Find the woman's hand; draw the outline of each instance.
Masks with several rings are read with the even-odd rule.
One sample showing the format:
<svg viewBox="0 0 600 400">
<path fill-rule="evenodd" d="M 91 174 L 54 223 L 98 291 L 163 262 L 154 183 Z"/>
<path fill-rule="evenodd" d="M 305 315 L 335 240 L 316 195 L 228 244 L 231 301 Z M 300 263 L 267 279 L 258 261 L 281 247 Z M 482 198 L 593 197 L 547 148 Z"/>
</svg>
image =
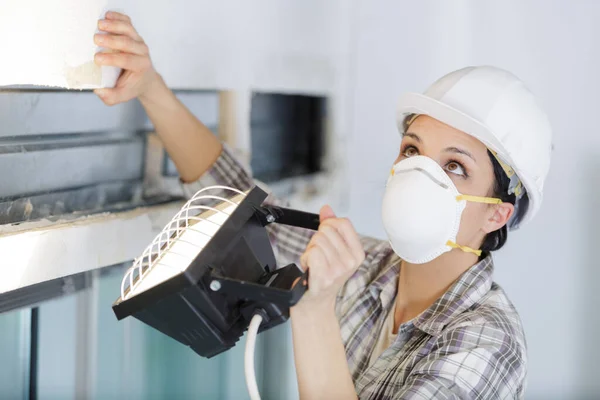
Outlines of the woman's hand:
<svg viewBox="0 0 600 400">
<path fill-rule="evenodd" d="M 335 300 L 340 289 L 364 260 L 365 254 L 360 239 L 349 220 L 342 218 L 337 218 L 329 206 L 324 206 L 320 212 L 320 224 L 318 232 L 314 234 L 301 258 L 301 266 L 309 271 L 308 290 L 297 304 L 290 311 L 294 349 L 294 354 L 300 399 L 358 399 L 348 366 L 338 321 L 335 312 Z"/>
<path fill-rule="evenodd" d="M 94 40 L 97 45 L 107 50 L 95 54 L 95 62 L 102 66 L 112 66 L 121 68 L 122 72 L 114 88 L 98 89 L 94 91 L 106 105 L 113 105 L 128 101 L 134 98 L 144 96 L 157 84 L 161 84 L 162 80 L 153 67 L 149 54 L 149 49 L 141 37 L 134 28 L 129 17 L 123 14 L 115 12 L 106 12 L 106 18 L 98 22 L 99 30 L 103 32 L 95 35 Z"/>
<path fill-rule="evenodd" d="M 313 236 L 300 260 L 302 268 L 309 271 L 308 290 L 298 304 L 294 307 L 308 310 L 321 306 L 328 307 L 334 305 L 337 294 L 346 281 L 356 270 L 364 260 L 365 256 L 364 250 L 359 237 L 350 221 L 345 218 L 337 218 L 330 206 L 324 206 L 320 211 L 320 225 L 317 233 Z"/>
</svg>

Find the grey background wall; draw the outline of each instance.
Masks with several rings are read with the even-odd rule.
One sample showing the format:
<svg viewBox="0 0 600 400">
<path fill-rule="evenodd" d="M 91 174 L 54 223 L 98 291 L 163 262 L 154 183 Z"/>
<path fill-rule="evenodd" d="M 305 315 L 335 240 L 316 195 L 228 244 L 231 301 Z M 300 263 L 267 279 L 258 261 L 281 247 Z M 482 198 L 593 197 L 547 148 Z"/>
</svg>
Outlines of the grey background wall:
<svg viewBox="0 0 600 400">
<path fill-rule="evenodd" d="M 598 198 L 600 138 L 596 133 L 599 82 L 600 53 L 598 49 L 600 29 L 595 22 L 600 16 L 600 3 L 589 1 L 523 1 L 479 2 L 473 1 L 423 2 L 372 1 L 359 3 L 356 9 L 356 40 L 353 59 L 355 64 L 353 104 L 348 113 L 351 123 L 351 142 L 347 160 L 351 186 L 349 214 L 361 230 L 382 237 L 379 204 L 386 172 L 396 155 L 400 139 L 395 128 L 394 114 L 396 99 L 405 90 L 421 91 L 436 78 L 454 69 L 470 64 L 492 64 L 509 69 L 522 78 L 540 98 L 550 117 L 554 130 L 554 151 L 551 169 L 545 188 L 544 204 L 536 219 L 520 231 L 510 234 L 507 245 L 496 257 L 496 279 L 505 289 L 519 310 L 525 326 L 529 348 L 529 383 L 527 399 L 594 398 L 600 393 L 599 351 L 592 338 L 600 337 L 600 327 L 597 309 L 600 300 L 596 288 L 599 276 L 596 250 L 600 242 L 597 230 L 600 213 Z"/>
</svg>

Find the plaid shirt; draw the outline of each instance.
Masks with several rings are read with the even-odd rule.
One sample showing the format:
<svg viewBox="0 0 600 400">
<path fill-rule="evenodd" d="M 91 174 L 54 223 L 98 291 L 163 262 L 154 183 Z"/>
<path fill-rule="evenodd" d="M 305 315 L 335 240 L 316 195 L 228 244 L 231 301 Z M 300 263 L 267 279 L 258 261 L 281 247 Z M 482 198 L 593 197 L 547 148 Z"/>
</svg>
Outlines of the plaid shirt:
<svg viewBox="0 0 600 400">
<path fill-rule="evenodd" d="M 502 289 L 492 281 L 493 263 L 489 255 L 464 273 L 441 298 L 416 318 L 401 325 L 394 343 L 370 366 L 369 360 L 387 314 L 394 305 L 401 261 L 391 249 L 387 242 L 363 237 L 366 259 L 339 293 L 336 308 L 349 367 L 359 399 L 492 399 L 523 398 L 526 373 L 526 344 L 523 329 L 518 314 Z M 196 182 L 183 185 L 186 195 L 191 196 L 203 186 L 218 184 L 245 190 L 256 184 L 247 170 L 233 156 L 230 149 L 226 147 L 211 169 Z M 312 232 L 297 228 L 274 224 L 268 228 L 278 262 L 282 265 L 297 261 L 306 248 Z M 270 196 L 266 202 L 283 205 L 280 200 Z"/>
</svg>

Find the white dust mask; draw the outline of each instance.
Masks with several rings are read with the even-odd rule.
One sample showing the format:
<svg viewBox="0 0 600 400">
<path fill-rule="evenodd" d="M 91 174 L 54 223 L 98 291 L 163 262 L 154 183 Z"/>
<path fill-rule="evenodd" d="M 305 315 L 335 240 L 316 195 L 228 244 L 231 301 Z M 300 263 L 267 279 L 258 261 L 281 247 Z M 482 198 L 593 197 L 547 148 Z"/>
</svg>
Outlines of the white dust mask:
<svg viewBox="0 0 600 400">
<path fill-rule="evenodd" d="M 481 251 L 457 244 L 456 239 L 459 229 L 461 217 L 467 201 L 495 204 L 503 202 L 499 199 L 460 194 L 447 173 L 431 158 L 424 156 L 414 156 L 405 159 L 394 165 L 387 183 L 382 206 L 382 216 L 384 227 L 391 245 L 396 254 L 405 261 L 417 264 L 426 263 L 455 248 L 480 255 Z"/>
</svg>

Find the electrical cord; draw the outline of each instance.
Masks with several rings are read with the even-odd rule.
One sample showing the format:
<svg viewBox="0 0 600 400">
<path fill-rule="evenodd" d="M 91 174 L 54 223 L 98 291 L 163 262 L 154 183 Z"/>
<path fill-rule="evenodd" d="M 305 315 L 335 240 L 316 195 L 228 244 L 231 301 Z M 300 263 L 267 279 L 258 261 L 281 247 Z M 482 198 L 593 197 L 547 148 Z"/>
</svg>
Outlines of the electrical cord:
<svg viewBox="0 0 600 400">
<path fill-rule="evenodd" d="M 245 366 L 245 374 L 247 387 L 251 400 L 261 400 L 260 394 L 258 389 L 255 372 L 254 360 L 256 340 L 259 328 L 263 320 L 262 316 L 256 313 L 252 318 L 248 328 L 248 332 L 246 340 L 245 354 L 245 358 L 244 362 Z"/>
</svg>

